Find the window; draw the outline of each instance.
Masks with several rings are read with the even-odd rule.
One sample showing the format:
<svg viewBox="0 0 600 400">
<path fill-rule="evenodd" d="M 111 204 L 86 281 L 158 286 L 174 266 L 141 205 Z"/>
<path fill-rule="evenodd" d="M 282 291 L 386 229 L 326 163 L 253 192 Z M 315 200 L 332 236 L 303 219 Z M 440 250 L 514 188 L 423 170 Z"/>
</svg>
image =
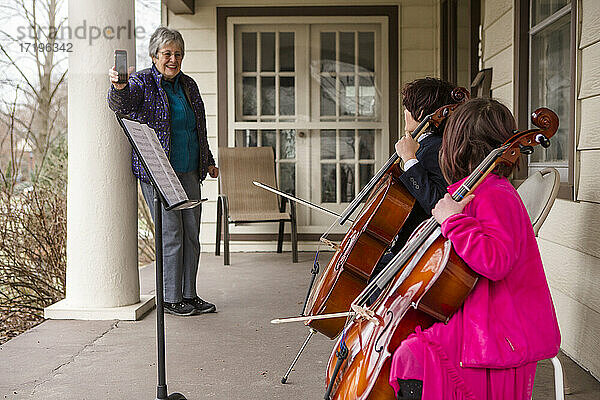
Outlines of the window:
<svg viewBox="0 0 600 400">
<path fill-rule="evenodd" d="M 526 174 L 548 167 L 553 167 L 559 170 L 561 177 L 561 190 L 558 197 L 572 199 L 574 143 L 574 67 L 575 51 L 573 22 L 576 15 L 575 11 L 576 3 L 569 0 L 529 0 L 521 2 L 516 20 L 520 35 L 517 39 L 515 53 L 518 60 L 515 83 L 515 110 L 520 130 L 530 127 L 530 114 L 539 107 L 546 107 L 552 110 L 558 115 L 560 122 L 559 129 L 551 141 L 551 146 L 547 149 L 537 147 L 532 155 L 528 156 Z"/>
</svg>

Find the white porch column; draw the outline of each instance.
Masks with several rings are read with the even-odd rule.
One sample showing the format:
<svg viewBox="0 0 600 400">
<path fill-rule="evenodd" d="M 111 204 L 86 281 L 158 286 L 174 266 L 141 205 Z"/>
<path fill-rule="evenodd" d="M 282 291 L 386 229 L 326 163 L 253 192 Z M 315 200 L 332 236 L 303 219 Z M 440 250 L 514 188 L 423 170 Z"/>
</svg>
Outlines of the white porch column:
<svg viewBox="0 0 600 400">
<path fill-rule="evenodd" d="M 152 296 L 140 297 L 139 276 L 137 262 L 137 209 L 136 182 L 130 167 L 131 148 L 106 101 L 109 85 L 108 70 L 114 63 L 114 49 L 127 49 L 129 65 L 135 65 L 134 14 L 134 0 L 79 0 L 68 2 L 68 20 L 73 37 L 64 41 L 74 43 L 69 56 L 68 95 L 68 144 L 67 245 L 66 298 L 45 309 L 45 317 L 59 319 L 118 319 L 135 320 L 155 304 Z"/>
</svg>

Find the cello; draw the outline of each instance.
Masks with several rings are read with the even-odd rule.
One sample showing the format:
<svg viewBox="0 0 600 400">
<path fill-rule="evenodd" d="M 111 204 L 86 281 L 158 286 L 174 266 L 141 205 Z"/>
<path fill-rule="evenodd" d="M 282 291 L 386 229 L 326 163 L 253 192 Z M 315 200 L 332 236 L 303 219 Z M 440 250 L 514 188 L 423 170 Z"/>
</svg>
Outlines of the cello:
<svg viewBox="0 0 600 400">
<path fill-rule="evenodd" d="M 328 388 L 324 399 L 348 400 L 353 399 L 396 399 L 388 382 L 391 356 L 401 342 L 419 326 L 425 329 L 439 321 L 446 322 L 458 310 L 477 282 L 478 277 L 453 250 L 450 241 L 441 236 L 440 224 L 433 217 L 421 225 L 397 255 L 374 281 L 369 284 L 353 302 L 354 319 L 349 321 L 330 358 L 327 371 Z M 539 128 L 516 133 L 501 146 L 490 153 L 451 196 L 457 201 L 470 194 L 498 164 L 514 164 L 521 154 L 531 154 L 534 145 L 550 146 L 549 138 L 554 135 L 558 127 L 558 116 L 544 107 L 532 113 L 532 123 Z M 368 298 L 376 289 L 384 289 L 378 300 L 368 309 L 364 308 Z"/>
<path fill-rule="evenodd" d="M 356 197 L 337 220 L 341 226 L 357 208 L 370 192 L 370 195 L 358 216 L 340 243 L 317 285 L 310 292 L 305 305 L 303 316 L 312 316 L 337 313 L 348 310 L 352 301 L 365 287 L 372 274 L 375 267 L 402 227 L 412 210 L 416 200 L 396 178 L 403 172 L 397 163 L 398 156 L 395 152 L 392 156 Z M 453 90 L 452 97 L 457 103 L 444 106 L 424 118 L 411 135 L 414 139 L 429 123 L 439 128 L 448 116 L 461 104 L 469 98 L 469 91 L 460 87 Z M 332 339 L 338 336 L 344 327 L 345 319 L 341 317 L 321 319 L 307 319 L 306 325 Z M 321 240 L 328 242 L 325 238 L 326 232 Z"/>
</svg>

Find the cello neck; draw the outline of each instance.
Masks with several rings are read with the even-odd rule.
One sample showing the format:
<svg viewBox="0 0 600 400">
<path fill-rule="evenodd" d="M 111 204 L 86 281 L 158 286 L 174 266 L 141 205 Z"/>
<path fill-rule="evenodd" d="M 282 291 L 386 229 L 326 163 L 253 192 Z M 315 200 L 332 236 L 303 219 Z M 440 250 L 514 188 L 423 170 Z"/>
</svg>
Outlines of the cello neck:
<svg viewBox="0 0 600 400">
<path fill-rule="evenodd" d="M 486 157 L 475 169 L 452 195 L 452 197 L 455 201 L 459 201 L 472 192 L 496 166 L 498 160 L 502 154 L 508 147 L 508 145 L 504 145 L 491 151 Z"/>
</svg>

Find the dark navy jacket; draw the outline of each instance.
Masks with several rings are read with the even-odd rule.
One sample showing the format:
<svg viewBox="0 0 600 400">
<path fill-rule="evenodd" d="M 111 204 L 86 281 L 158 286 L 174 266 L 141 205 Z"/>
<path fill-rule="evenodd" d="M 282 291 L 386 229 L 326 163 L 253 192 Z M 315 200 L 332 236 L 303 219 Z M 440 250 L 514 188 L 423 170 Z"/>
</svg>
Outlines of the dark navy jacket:
<svg viewBox="0 0 600 400">
<path fill-rule="evenodd" d="M 154 129 L 163 148 L 168 156 L 170 155 L 171 135 L 169 103 L 165 92 L 161 85 L 162 75 L 154 66 L 137 72 L 131 75 L 125 88 L 118 90 L 111 85 L 108 95 L 108 105 L 113 111 L 127 116 Z M 181 72 L 180 81 L 189 102 L 195 114 L 199 143 L 199 162 L 198 171 L 201 182 L 206 176 L 210 165 L 216 165 L 209 147 L 207 137 L 205 109 L 198 87 L 194 80 Z M 132 158 L 132 168 L 135 176 L 144 182 L 150 183 L 146 172 L 134 151 Z"/>
</svg>

